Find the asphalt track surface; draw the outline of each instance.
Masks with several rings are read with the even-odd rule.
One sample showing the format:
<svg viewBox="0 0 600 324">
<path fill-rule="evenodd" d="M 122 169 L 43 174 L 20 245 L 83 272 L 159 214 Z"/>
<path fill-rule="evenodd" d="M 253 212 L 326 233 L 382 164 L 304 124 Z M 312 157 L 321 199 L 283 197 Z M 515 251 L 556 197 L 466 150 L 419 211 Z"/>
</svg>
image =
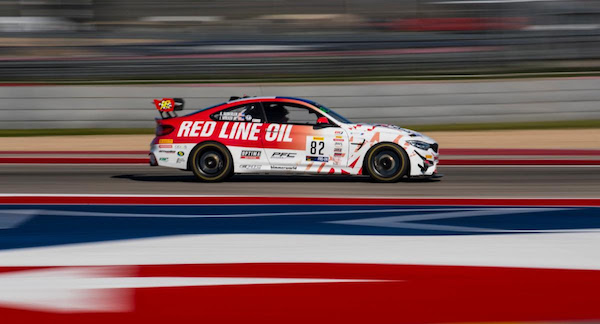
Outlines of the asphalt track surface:
<svg viewBox="0 0 600 324">
<path fill-rule="evenodd" d="M 0 165 L 0 193 L 11 194 L 31 193 L 50 194 L 131 194 L 194 195 L 291 196 L 380 197 L 508 197 L 517 198 L 534 197 L 565 198 L 598 198 L 600 194 L 600 166 L 539 166 L 489 167 L 477 166 L 455 167 L 443 166 L 438 170 L 445 176 L 440 180 L 407 180 L 392 184 L 371 183 L 367 177 L 327 176 L 301 176 L 267 175 L 236 176 L 224 183 L 204 183 L 196 181 L 191 173 L 173 169 L 140 165 Z"/>
</svg>

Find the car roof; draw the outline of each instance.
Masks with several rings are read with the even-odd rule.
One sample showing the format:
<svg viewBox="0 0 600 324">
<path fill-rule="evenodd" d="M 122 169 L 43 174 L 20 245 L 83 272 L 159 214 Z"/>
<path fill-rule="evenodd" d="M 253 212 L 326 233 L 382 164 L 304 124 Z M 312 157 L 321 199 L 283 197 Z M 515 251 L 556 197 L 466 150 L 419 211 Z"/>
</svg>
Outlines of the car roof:
<svg viewBox="0 0 600 324">
<path fill-rule="evenodd" d="M 316 102 L 306 99 L 294 97 L 280 96 L 262 96 L 258 97 L 244 97 L 233 100 L 227 101 L 226 104 L 237 103 L 235 102 L 252 101 L 265 101 L 273 99 L 284 99 L 301 101 L 312 105 L 317 105 Z"/>
<path fill-rule="evenodd" d="M 278 98 L 274 96 L 262 96 L 260 97 L 241 97 L 237 99 L 228 101 L 226 102 L 227 104 L 245 101 L 260 101 Z"/>
</svg>

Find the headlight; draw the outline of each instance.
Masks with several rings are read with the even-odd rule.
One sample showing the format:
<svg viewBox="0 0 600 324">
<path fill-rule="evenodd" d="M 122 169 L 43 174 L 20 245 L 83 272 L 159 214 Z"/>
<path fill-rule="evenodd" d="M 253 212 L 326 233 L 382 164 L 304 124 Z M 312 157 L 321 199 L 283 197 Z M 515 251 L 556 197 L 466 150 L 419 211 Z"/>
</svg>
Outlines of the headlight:
<svg viewBox="0 0 600 324">
<path fill-rule="evenodd" d="M 428 150 L 429 149 L 431 145 L 425 142 L 416 140 L 408 140 L 410 141 L 406 141 L 417 148 L 424 150 Z"/>
</svg>

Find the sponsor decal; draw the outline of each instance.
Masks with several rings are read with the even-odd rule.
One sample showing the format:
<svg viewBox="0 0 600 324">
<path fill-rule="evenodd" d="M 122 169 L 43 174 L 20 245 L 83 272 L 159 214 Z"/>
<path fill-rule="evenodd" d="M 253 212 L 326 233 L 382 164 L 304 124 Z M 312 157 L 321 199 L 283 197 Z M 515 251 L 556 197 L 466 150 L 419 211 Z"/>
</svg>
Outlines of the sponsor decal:
<svg viewBox="0 0 600 324">
<path fill-rule="evenodd" d="M 210 137 L 214 133 L 216 126 L 216 122 L 212 121 L 183 121 L 180 126 L 176 137 Z"/>
<path fill-rule="evenodd" d="M 324 137 L 317 137 L 313 136 L 313 140 L 316 141 L 323 141 L 324 139 Z"/>
<path fill-rule="evenodd" d="M 173 148 L 173 145 L 159 145 L 159 148 Z"/>
<path fill-rule="evenodd" d="M 184 156 L 185 153 L 182 151 L 178 151 L 177 154 L 179 156 Z"/>
<path fill-rule="evenodd" d="M 218 137 L 224 139 L 245 140 L 258 141 L 258 135 L 261 130 L 262 123 L 238 123 L 224 122 L 220 131 Z"/>
<path fill-rule="evenodd" d="M 167 157 L 162 157 L 158 159 L 160 160 L 158 161 L 168 162 L 169 158 Z"/>
<path fill-rule="evenodd" d="M 160 100 L 155 99 L 154 102 L 157 109 L 161 112 L 168 112 L 173 111 L 175 106 L 175 102 L 174 99 L 170 98 L 162 98 L 164 99 Z"/>
<path fill-rule="evenodd" d="M 252 120 L 252 116 L 248 114 L 248 115 L 244 112 L 226 112 L 220 111 L 217 118 L 221 121 L 248 121 Z"/>
<path fill-rule="evenodd" d="M 337 142 L 334 143 L 335 145 L 336 146 L 342 147 L 343 145 L 343 143 Z"/>
<path fill-rule="evenodd" d="M 222 125 L 218 134 L 218 138 L 223 139 L 258 141 L 263 123 L 241 123 L 225 121 Z M 217 122 L 211 121 L 183 121 L 180 126 L 177 135 L 179 137 L 210 137 L 215 133 L 217 126 Z M 269 124 L 266 129 L 264 140 L 268 142 L 292 142 L 290 135 L 292 131 L 293 125 Z"/>
<path fill-rule="evenodd" d="M 345 139 L 336 138 L 332 139 L 336 142 L 343 142 L 344 140 Z"/>
<path fill-rule="evenodd" d="M 343 156 L 343 153 L 334 153 L 334 156 L 339 157 Z"/>
<path fill-rule="evenodd" d="M 328 162 L 329 160 L 329 158 L 325 156 L 306 156 L 306 161 L 321 162 Z"/>
<path fill-rule="evenodd" d="M 292 142 L 292 138 L 290 138 L 290 134 L 294 125 L 271 124 L 267 127 L 264 139 L 268 142 L 274 142 L 272 141 L 281 142 Z"/>
<path fill-rule="evenodd" d="M 173 143 L 173 139 L 159 139 L 159 144 L 171 144 Z"/>
<path fill-rule="evenodd" d="M 250 169 L 254 170 L 257 169 L 261 169 L 261 165 L 250 165 L 247 164 L 243 165 L 238 166 L 242 169 Z"/>
<path fill-rule="evenodd" d="M 343 139 L 343 137 L 341 136 L 335 136 L 336 139 Z"/>
<path fill-rule="evenodd" d="M 174 145 L 173 148 L 176 149 L 187 149 L 187 145 Z"/>
<path fill-rule="evenodd" d="M 166 153 L 171 154 L 176 152 L 173 150 L 160 150 L 157 152 L 162 153 Z"/>
<path fill-rule="evenodd" d="M 334 131 L 335 135 L 342 135 L 343 133 L 343 131 L 335 131 L 335 133 Z"/>
<path fill-rule="evenodd" d="M 297 170 L 297 166 L 281 166 L 273 165 L 272 164 L 271 169 L 276 170 Z"/>
<path fill-rule="evenodd" d="M 342 148 L 334 148 L 334 152 L 337 153 L 341 153 L 342 152 Z"/>
<path fill-rule="evenodd" d="M 278 159 L 294 158 L 296 157 L 297 153 L 291 152 L 274 152 L 271 157 L 271 158 Z"/>
<path fill-rule="evenodd" d="M 177 158 L 176 163 L 184 163 L 185 161 L 185 159 L 183 158 Z"/>
<path fill-rule="evenodd" d="M 259 159 L 261 155 L 261 151 L 242 150 L 241 153 L 241 159 Z"/>
</svg>

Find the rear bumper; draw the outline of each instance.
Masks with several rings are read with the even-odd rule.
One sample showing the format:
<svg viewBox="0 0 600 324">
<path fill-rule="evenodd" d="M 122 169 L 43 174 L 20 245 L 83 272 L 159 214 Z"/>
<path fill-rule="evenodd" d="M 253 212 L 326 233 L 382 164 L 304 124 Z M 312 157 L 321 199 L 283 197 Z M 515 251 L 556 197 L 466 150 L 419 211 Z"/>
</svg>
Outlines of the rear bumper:
<svg viewBox="0 0 600 324">
<path fill-rule="evenodd" d="M 158 166 L 158 162 L 155 155 L 153 153 L 149 153 L 149 162 L 150 166 Z"/>
</svg>

